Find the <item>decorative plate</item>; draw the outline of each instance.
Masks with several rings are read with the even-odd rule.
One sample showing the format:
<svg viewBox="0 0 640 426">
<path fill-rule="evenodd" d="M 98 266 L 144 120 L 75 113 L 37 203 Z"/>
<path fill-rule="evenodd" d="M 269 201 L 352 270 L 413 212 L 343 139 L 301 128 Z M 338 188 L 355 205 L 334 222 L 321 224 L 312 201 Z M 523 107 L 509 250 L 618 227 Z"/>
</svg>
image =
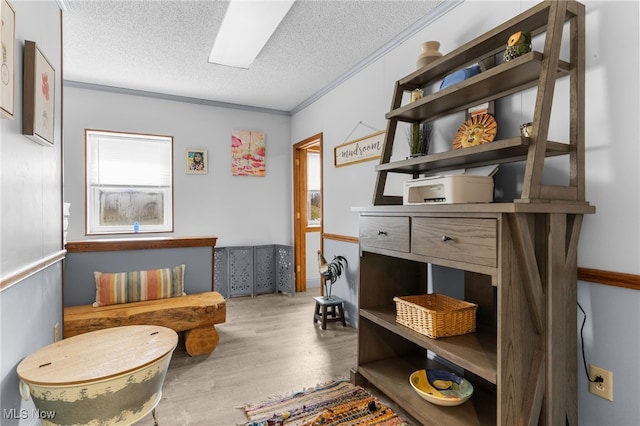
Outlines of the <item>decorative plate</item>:
<svg viewBox="0 0 640 426">
<path fill-rule="evenodd" d="M 473 394 L 473 386 L 466 380 L 452 373 L 441 370 L 426 370 L 422 369 L 411 374 L 410 379 L 410 383 L 414 390 L 424 399 L 436 405 L 445 406 L 455 406 L 460 405 L 467 401 Z"/>
<path fill-rule="evenodd" d="M 473 115 L 462 124 L 455 136 L 453 142 L 453 148 L 456 149 L 480 145 L 488 143 L 494 140 L 497 130 L 497 124 L 493 116 L 487 113 L 479 113 Z"/>
</svg>

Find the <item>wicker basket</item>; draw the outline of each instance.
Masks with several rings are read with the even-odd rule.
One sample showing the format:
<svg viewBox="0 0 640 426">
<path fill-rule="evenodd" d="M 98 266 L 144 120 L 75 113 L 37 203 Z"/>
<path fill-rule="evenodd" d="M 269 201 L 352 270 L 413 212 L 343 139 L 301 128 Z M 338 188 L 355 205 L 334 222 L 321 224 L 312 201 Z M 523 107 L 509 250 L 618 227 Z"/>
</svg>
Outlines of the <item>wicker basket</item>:
<svg viewBox="0 0 640 426">
<path fill-rule="evenodd" d="M 475 320 L 477 305 L 469 302 L 458 300 L 442 294 L 434 293 L 422 295 L 397 297 L 393 299 L 396 303 L 397 322 L 431 338 L 436 338 L 459 335 L 474 332 L 476 327 Z"/>
</svg>

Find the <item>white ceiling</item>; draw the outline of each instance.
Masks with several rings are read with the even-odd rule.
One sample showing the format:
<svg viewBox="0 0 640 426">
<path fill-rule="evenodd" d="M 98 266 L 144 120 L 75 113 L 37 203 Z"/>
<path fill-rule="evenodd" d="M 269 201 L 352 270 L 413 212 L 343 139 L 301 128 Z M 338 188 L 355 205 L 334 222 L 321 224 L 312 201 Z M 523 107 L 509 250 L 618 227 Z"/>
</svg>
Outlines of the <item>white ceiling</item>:
<svg viewBox="0 0 640 426">
<path fill-rule="evenodd" d="M 273 110 L 291 113 L 300 109 L 369 61 L 421 28 L 455 5 L 460 0 L 297 0 L 290 11 L 249 70 L 240 69 L 211 64 L 207 60 L 219 25 L 226 10 L 227 2 L 219 0 L 69 0 L 69 10 L 63 13 L 64 76 L 66 84 L 84 87 L 97 85 L 106 90 L 147 92 L 151 95 L 172 98 L 190 98 L 194 101 L 215 104 L 234 104 L 244 107 Z"/>
</svg>

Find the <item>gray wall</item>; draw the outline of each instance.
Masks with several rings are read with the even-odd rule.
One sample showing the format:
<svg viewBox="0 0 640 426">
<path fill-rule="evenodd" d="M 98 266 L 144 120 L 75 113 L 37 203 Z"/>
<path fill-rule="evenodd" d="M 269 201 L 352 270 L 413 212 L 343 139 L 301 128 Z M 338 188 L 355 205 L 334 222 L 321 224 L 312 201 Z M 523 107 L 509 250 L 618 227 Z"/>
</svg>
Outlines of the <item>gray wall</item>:
<svg viewBox="0 0 640 426">
<path fill-rule="evenodd" d="M 185 264 L 184 284 L 186 293 L 190 294 L 211 291 L 211 284 L 212 262 L 213 256 L 211 247 L 188 247 L 186 248 L 174 248 L 96 252 L 68 253 L 65 260 L 64 281 L 64 306 L 86 305 L 95 302 L 96 290 L 94 276 L 94 272 L 122 272 L 166 268 L 170 268 L 181 264 Z"/>
<path fill-rule="evenodd" d="M 20 424 L 35 424 L 32 415 L 35 408 L 31 399 L 27 401 L 23 400 L 18 391 L 19 379 L 16 373 L 17 366 L 24 357 L 53 342 L 53 330 L 56 323 L 60 324 L 60 334 L 62 330 L 61 309 L 62 290 L 60 284 L 62 271 L 61 263 L 58 263 L 39 273 L 29 277 L 0 293 L 0 309 L 2 313 L 2 320 L 0 326 L 2 340 L 1 357 L 2 377 L 0 387 L 0 423 L 4 426 Z M 20 419 L 20 423 L 5 416 L 5 410 L 27 410 L 24 419 Z"/>
<path fill-rule="evenodd" d="M 639 3 L 623 1 L 583 1 L 586 6 L 586 199 L 596 206 L 597 214 L 585 217 L 579 249 L 579 266 L 640 275 L 640 137 L 634 126 L 639 116 L 639 53 L 636 45 L 639 38 Z M 428 40 L 440 40 L 440 51 L 445 54 L 538 3 L 529 1 L 465 1 L 294 116 L 292 120 L 292 138 L 294 142 L 323 131 L 324 145 L 324 229 L 326 233 L 350 236 L 358 236 L 358 218 L 351 207 L 370 205 L 375 182 L 374 161 L 337 168 L 333 167 L 333 150 L 336 145 L 372 133 L 367 126 L 354 127 L 360 122 L 384 130 L 395 81 L 414 71 L 421 43 Z M 614 372 L 614 401 L 610 402 L 589 393 L 580 352 L 578 363 L 578 382 L 578 400 L 580 425 L 640 425 L 640 331 L 640 291 L 597 284 L 578 282 L 578 299 L 587 314 L 584 337 L 587 362 Z M 531 120 L 536 91 L 530 90 L 497 103 L 498 132 L 504 136 L 517 131 L 520 124 Z M 568 89 L 566 82 L 559 82 L 550 125 L 550 139 L 567 140 Z M 448 117 L 437 122 L 433 152 L 448 150 L 462 117 Z M 522 173 L 521 165 L 502 166 L 495 183 L 507 198 L 518 193 L 517 183 Z M 566 182 L 566 159 L 554 158 L 545 165 L 545 183 Z M 408 154 L 404 131 L 399 125 L 392 159 L 404 159 Z M 388 195 L 402 195 L 402 179 L 393 179 L 387 186 Z M 338 247 L 330 255 L 352 251 Z M 561 54 L 567 55 L 569 45 L 565 42 Z M 579 313 L 575 326 L 579 328 L 583 318 Z M 437 270 L 438 277 L 452 271 Z"/>
<path fill-rule="evenodd" d="M 61 255 L 62 246 L 61 113 L 61 62 L 60 11 L 55 1 L 11 1 L 16 13 L 15 109 L 13 120 L 0 119 L 0 282 L 13 284 L 0 290 L 0 411 L 1 425 L 35 424 L 31 412 L 34 403 L 22 401 L 18 393 L 18 380 L 15 368 L 23 358 L 41 347 L 53 342 L 55 323 L 62 324 L 62 268 L 59 262 L 19 280 L 23 272 L 53 256 Z M 23 46 L 25 39 L 34 41 L 56 71 L 55 86 L 55 130 L 53 147 L 42 146 L 22 135 L 22 94 Z M 27 418 L 21 420 L 4 418 L 5 410 L 27 410 Z"/>
</svg>

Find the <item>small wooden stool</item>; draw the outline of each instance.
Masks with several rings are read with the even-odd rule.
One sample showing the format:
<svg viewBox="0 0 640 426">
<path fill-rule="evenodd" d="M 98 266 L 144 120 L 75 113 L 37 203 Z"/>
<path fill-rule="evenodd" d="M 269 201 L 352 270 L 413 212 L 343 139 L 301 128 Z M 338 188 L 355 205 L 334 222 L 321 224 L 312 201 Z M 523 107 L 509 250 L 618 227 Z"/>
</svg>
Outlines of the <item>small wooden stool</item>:
<svg viewBox="0 0 640 426">
<path fill-rule="evenodd" d="M 314 297 L 316 302 L 313 323 L 315 324 L 319 319 L 321 322 L 321 328 L 325 331 L 327 322 L 341 321 L 343 326 L 346 326 L 344 311 L 344 305 L 343 307 L 344 300 L 336 296 L 332 296 L 329 298 L 325 298 L 324 296 Z"/>
</svg>

